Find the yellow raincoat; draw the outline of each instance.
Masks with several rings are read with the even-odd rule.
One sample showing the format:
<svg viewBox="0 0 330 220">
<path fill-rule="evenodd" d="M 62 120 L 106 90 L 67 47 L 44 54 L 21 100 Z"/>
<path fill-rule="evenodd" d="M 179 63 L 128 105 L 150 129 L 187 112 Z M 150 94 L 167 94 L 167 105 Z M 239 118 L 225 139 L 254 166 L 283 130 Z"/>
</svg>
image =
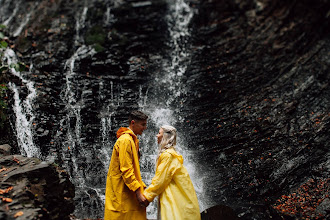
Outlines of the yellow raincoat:
<svg viewBox="0 0 330 220">
<path fill-rule="evenodd" d="M 183 165 L 183 158 L 172 148 L 171 148 L 164 151 L 160 156 L 157 163 L 156 173 L 151 184 L 144 192 L 146 199 L 150 202 L 157 196 L 159 195 L 160 209 L 161 220 L 200 220 L 201 218 L 197 197 L 193 185 L 186 169 Z"/>
<path fill-rule="evenodd" d="M 139 187 L 142 191 L 146 187 L 141 178 L 138 153 L 139 151 L 139 141 L 134 133 L 130 129 L 122 127 L 117 132 L 117 140 L 113 148 L 111 160 L 107 176 L 105 200 L 105 207 L 104 220 L 146 220 L 146 208 L 140 206 L 135 194 L 135 192 Z"/>
</svg>

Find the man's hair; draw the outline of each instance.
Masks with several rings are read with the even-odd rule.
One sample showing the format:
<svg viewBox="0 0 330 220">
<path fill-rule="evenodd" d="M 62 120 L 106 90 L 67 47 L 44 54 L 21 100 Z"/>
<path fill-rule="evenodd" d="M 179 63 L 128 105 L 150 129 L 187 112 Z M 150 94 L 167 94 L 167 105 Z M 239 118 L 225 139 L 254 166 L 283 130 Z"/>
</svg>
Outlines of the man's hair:
<svg viewBox="0 0 330 220">
<path fill-rule="evenodd" d="M 136 111 L 132 111 L 130 114 L 128 119 L 130 120 L 128 121 L 129 123 L 130 124 L 132 120 L 138 121 L 141 120 L 147 120 L 148 118 L 148 116 L 142 112 L 137 110 Z"/>
</svg>

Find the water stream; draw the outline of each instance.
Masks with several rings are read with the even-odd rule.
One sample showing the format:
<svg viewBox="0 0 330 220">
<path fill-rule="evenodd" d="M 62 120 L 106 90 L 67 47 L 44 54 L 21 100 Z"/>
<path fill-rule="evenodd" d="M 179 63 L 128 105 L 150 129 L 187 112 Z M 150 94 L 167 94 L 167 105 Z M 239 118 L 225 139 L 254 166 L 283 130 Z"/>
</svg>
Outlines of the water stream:
<svg viewBox="0 0 330 220">
<path fill-rule="evenodd" d="M 30 157 L 41 157 L 41 152 L 38 146 L 35 145 L 34 140 L 34 134 L 35 116 L 34 109 L 33 111 L 34 100 L 36 97 L 36 90 L 32 81 L 28 80 L 17 70 L 10 65 L 14 64 L 18 64 L 18 60 L 15 53 L 12 49 L 7 49 L 4 53 L 4 60 L 10 68 L 10 72 L 14 75 L 19 78 L 22 84 L 18 85 L 12 82 L 8 84 L 14 95 L 14 104 L 13 109 L 15 113 L 16 117 L 15 123 L 17 140 L 20 150 L 21 154 Z M 29 73 L 30 75 L 33 68 L 33 65 L 30 65 L 30 69 Z"/>
<path fill-rule="evenodd" d="M 169 36 L 167 56 L 162 57 L 161 73 L 155 75 L 148 85 L 144 84 L 138 85 L 139 91 L 126 87 L 120 83 L 122 79 L 110 74 L 103 78 L 87 78 L 85 73 L 79 68 L 85 58 L 93 58 L 97 52 L 92 47 L 86 45 L 84 35 L 86 28 L 90 23 L 88 15 L 93 8 L 94 1 L 80 3 L 75 15 L 75 34 L 72 38 L 73 44 L 72 50 L 62 69 L 63 84 L 59 98 L 64 107 L 56 117 L 58 122 L 54 127 L 58 129 L 53 134 L 54 145 L 58 146 L 57 153 L 52 152 L 44 158 L 51 160 L 61 160 L 76 188 L 76 206 L 75 215 L 79 218 L 95 218 L 103 216 L 105 184 L 105 179 L 108 169 L 112 148 L 116 138 L 112 135 L 119 127 L 127 124 L 116 117 L 116 110 L 130 102 L 127 98 L 137 93 L 138 98 L 137 102 L 140 109 L 149 115 L 149 128 L 140 138 L 142 157 L 140 162 L 142 177 L 146 184 L 150 184 L 155 171 L 155 165 L 158 146 L 156 144 L 155 136 L 160 126 L 166 124 L 182 127 L 183 117 L 180 113 L 181 105 L 186 93 L 186 88 L 184 84 L 184 75 L 190 61 L 189 44 L 189 24 L 195 12 L 182 0 L 175 1 L 169 0 L 169 6 L 168 13 L 165 19 L 167 23 Z M 34 114 L 43 114 L 35 110 L 34 102 L 37 92 L 33 82 L 26 79 L 18 72 L 11 68 L 12 73 L 21 79 L 24 89 L 28 91 L 26 96 L 22 96 L 22 88 L 18 85 L 10 83 L 9 87 L 13 91 L 15 103 L 13 107 L 16 117 L 16 130 L 18 143 L 21 149 L 21 153 L 30 157 L 41 157 L 41 148 L 34 143 L 34 124 L 39 123 Z M 178 130 L 178 150 L 185 160 L 184 164 L 187 168 L 196 190 L 202 211 L 205 207 L 203 195 L 203 178 L 195 168 L 193 152 L 187 146 L 184 130 Z M 103 16 L 103 25 L 109 28 L 115 19 L 111 12 L 111 7 L 117 7 L 123 2 L 119 1 L 109 1 Z M 85 114 L 94 114 L 90 109 L 93 105 L 97 106 L 98 115 L 96 116 L 99 124 L 89 124 Z M 33 12 L 26 14 L 18 29 L 12 31 L 17 37 L 28 23 Z M 17 17 L 19 6 L 15 5 L 14 10 L 3 19 L 8 25 Z M 156 218 L 156 206 L 154 201 L 147 209 L 148 218 L 152 219 Z M 18 61 L 12 50 L 7 50 L 6 57 L 8 63 Z M 97 134 L 93 137 L 93 141 L 87 141 L 93 128 Z M 98 92 L 93 91 L 92 85 L 98 85 Z M 31 64 L 30 74 L 33 69 Z M 91 104 L 91 100 L 96 103 Z"/>
<path fill-rule="evenodd" d="M 183 118 L 180 114 L 180 109 L 182 101 L 185 97 L 184 75 L 190 60 L 189 45 L 189 39 L 190 35 L 189 28 L 189 24 L 194 14 L 194 10 L 183 0 L 169 1 L 169 10 L 166 19 L 171 40 L 167 43 L 171 49 L 169 52 L 169 59 L 163 58 L 162 69 L 158 75 L 155 74 L 154 83 L 145 86 L 148 88 L 141 88 L 141 91 L 146 91 L 145 94 L 141 94 L 139 104 L 141 109 L 148 113 L 150 117 L 149 124 L 150 129 L 144 132 L 141 138 L 141 144 L 147 148 L 142 149 L 143 158 L 141 161 L 141 168 L 143 180 L 149 185 L 153 176 L 158 150 L 155 136 L 158 132 L 160 126 L 165 125 L 180 126 L 183 122 Z M 199 201 L 201 211 L 205 208 L 203 193 L 203 178 L 201 174 L 197 172 L 193 161 L 193 154 L 189 150 L 185 138 L 185 132 L 178 130 L 177 151 L 184 156 L 184 163 L 189 173 L 195 188 Z M 156 219 L 156 202 L 152 202 L 147 209 L 148 213 L 148 218 L 152 219 Z M 151 89 L 152 93 L 148 94 Z"/>
</svg>

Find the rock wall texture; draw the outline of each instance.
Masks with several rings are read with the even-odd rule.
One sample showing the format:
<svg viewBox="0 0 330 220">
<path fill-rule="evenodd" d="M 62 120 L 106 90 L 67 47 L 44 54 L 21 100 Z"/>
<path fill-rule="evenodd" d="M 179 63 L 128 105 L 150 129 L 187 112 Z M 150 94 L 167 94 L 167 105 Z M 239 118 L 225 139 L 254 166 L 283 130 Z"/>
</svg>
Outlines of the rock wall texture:
<svg viewBox="0 0 330 220">
<path fill-rule="evenodd" d="M 209 206 L 219 205 L 227 210 L 233 210 L 240 219 L 280 219 L 329 218 L 328 187 L 330 167 L 329 155 L 330 101 L 329 76 L 330 53 L 329 2 L 325 0 L 282 1 L 278 0 L 186 0 L 194 14 L 189 26 L 190 38 L 183 37 L 180 46 L 190 54 L 186 70 L 181 79 L 181 96 L 171 103 L 175 108 L 175 112 L 181 119 L 175 126 L 183 132 L 203 180 L 205 197 L 209 200 Z M 49 1 L 23 1 L 17 9 L 20 13 L 13 17 L 8 28 L 13 42 L 12 46 L 20 60 L 33 66 L 33 71 L 23 73 L 25 78 L 34 82 L 37 90 L 34 108 L 37 123 L 33 127 L 35 145 L 39 146 L 43 158 L 55 155 L 59 163 L 67 165 L 69 169 L 79 167 L 79 173 L 71 178 L 78 180 L 82 177 L 93 187 L 104 187 L 104 175 L 99 143 L 105 140 L 110 143 L 115 138 L 115 130 L 126 121 L 127 111 L 138 108 L 142 94 L 157 95 L 168 85 L 155 86 L 156 77 L 165 74 L 164 65 L 170 58 L 173 48 L 168 27 L 167 14 L 172 0 L 138 1 L 68 1 L 59 0 Z M 92 188 L 87 193 L 94 196 L 80 199 L 82 214 L 101 217 L 102 213 L 99 203 L 95 202 L 96 194 Z M 108 140 L 101 136 L 100 118 L 109 119 L 104 115 L 110 115 L 111 123 Z M 13 0 L 0 9 L 1 14 L 8 19 L 16 6 Z M 159 105 L 167 101 L 169 94 L 164 94 L 145 105 Z M 18 85 L 24 84 L 18 76 L 11 76 L 10 80 Z M 24 100 L 28 95 L 28 90 L 22 85 L 20 97 Z M 22 30 L 18 32 L 22 19 L 29 17 L 28 21 Z M 11 120 L 14 127 L 15 115 L 13 111 Z M 88 154 L 84 155 L 78 149 L 84 149 Z M 10 102 L 14 104 L 13 93 Z M 12 157 L 5 160 L 12 162 Z"/>
<path fill-rule="evenodd" d="M 18 155 L 8 155 L 10 152 L 10 145 L 1 145 L 0 170 L 0 195 L 1 199 L 0 208 L 0 219 L 14 219 L 29 220 L 27 219 L 62 220 L 69 219 L 69 215 L 74 211 L 74 203 L 73 199 L 74 195 L 74 185 L 70 182 L 66 172 L 53 164 L 47 162 L 43 162 L 36 158 L 29 158 Z"/>
<path fill-rule="evenodd" d="M 272 216 L 275 200 L 294 191 L 310 179 L 327 182 L 329 175 L 329 83 L 329 4 L 325 1 L 211 1 L 196 2 L 199 12 L 192 25 L 195 31 L 192 48 L 194 56 L 187 75 L 187 84 L 192 88 L 186 103 L 187 121 L 185 127 L 190 130 L 191 143 L 201 149 L 199 159 L 205 172 L 218 174 L 208 176 L 207 182 L 216 183 L 208 191 L 210 197 L 219 203 L 232 204 L 241 218 L 248 219 L 267 219 Z M 306 219 L 302 212 L 287 211 L 283 205 L 283 213 Z M 325 199 L 330 193 L 326 190 L 320 198 Z M 290 208 L 301 210 L 297 203 Z M 314 210 L 320 203 L 309 206 Z M 312 218 L 318 218 L 319 213 L 314 213 Z"/>
</svg>

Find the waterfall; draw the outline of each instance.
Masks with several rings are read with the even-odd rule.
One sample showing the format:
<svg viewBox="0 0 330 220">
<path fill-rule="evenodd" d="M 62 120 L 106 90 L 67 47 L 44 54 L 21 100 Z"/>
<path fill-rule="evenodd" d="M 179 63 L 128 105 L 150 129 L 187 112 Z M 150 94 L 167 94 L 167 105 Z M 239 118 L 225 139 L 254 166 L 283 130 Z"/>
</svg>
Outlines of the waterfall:
<svg viewBox="0 0 330 220">
<path fill-rule="evenodd" d="M 28 22 L 29 22 L 31 15 L 32 12 L 29 12 L 26 16 L 25 20 L 21 24 L 14 33 L 13 36 L 15 37 L 19 36 L 21 32 Z"/>
<path fill-rule="evenodd" d="M 154 82 L 148 87 L 143 95 L 143 88 L 140 88 L 140 99 L 139 104 L 141 109 L 146 112 L 150 116 L 148 124 L 149 128 L 142 136 L 141 141 L 143 158 L 140 161 L 143 180 L 149 185 L 154 174 L 158 147 L 156 143 L 156 135 L 160 126 L 165 125 L 171 125 L 175 126 L 181 124 L 183 116 L 180 116 L 180 104 L 179 100 L 183 98 L 185 94 L 185 88 L 183 80 L 184 75 L 190 60 L 190 56 L 188 48 L 189 44 L 188 42 L 190 34 L 188 26 L 194 14 L 193 10 L 184 0 L 178 0 L 174 1 L 169 1 L 169 12 L 166 17 L 170 39 L 168 45 L 172 49 L 168 52 L 171 58 L 167 59 L 163 59 L 163 65 L 161 73 L 155 76 Z M 178 130 L 178 135 L 177 146 L 178 152 L 184 156 L 184 163 L 189 173 L 195 188 L 199 201 L 201 211 L 204 207 L 203 198 L 203 179 L 200 174 L 196 170 L 193 161 L 193 153 L 190 153 L 184 136 L 185 132 Z M 153 219 L 157 218 L 155 201 L 147 207 L 147 214 L 148 218 Z M 147 94 L 149 90 L 155 90 L 152 96 Z"/>
<path fill-rule="evenodd" d="M 37 8 L 39 4 L 38 2 L 32 3 L 28 3 L 28 6 L 24 6 L 21 1 L 17 1 L 17 2 L 8 0 L 10 1 L 8 1 L 0 4 L 1 5 L 0 10 L 0 24 L 2 24 L 6 26 L 8 26 L 13 22 L 19 22 L 18 26 L 16 25 L 12 25 L 12 28 L 16 28 L 13 31 L 13 35 L 14 37 L 18 37 L 29 22 L 32 14 L 34 14 L 36 9 Z M 17 13 L 21 10 L 25 10 L 29 12 L 27 14 L 23 13 Z M 7 18 L 4 16 L 7 16 L 6 12 L 8 12 L 8 11 L 12 13 Z M 23 7 L 27 7 L 28 8 L 23 8 Z M 12 8 L 13 6 L 14 4 L 14 8 Z"/>
<path fill-rule="evenodd" d="M 82 130 L 82 123 L 81 110 L 85 107 L 84 92 L 84 88 L 79 88 L 80 83 L 78 79 L 76 79 L 75 67 L 75 63 L 81 59 L 95 54 L 95 50 L 85 45 L 81 45 L 67 61 L 64 68 L 66 83 L 64 91 L 62 91 L 62 98 L 64 103 L 66 103 L 66 114 L 61 121 L 61 126 L 67 134 L 62 143 L 62 158 L 64 159 L 65 165 L 69 172 L 72 182 L 75 183 L 77 200 L 82 199 L 84 193 L 87 197 L 91 197 L 88 189 L 92 188 L 88 186 L 87 179 L 86 181 L 88 175 L 84 169 L 82 169 L 82 162 L 88 163 L 88 158 L 91 159 L 91 155 L 93 154 L 90 149 L 85 148 L 86 144 L 83 143 Z M 83 202 L 77 204 L 84 207 Z M 85 6 L 83 13 L 87 13 Z M 76 39 L 80 39 L 79 35 Z M 79 33 L 78 29 L 77 33 Z"/>
<path fill-rule="evenodd" d="M 12 13 L 6 20 L 2 22 L 4 24 L 2 25 L 8 26 L 8 25 L 11 21 L 16 15 L 20 4 L 16 4 L 14 9 Z M 5 9 L 5 7 L 1 7 L 0 10 L 1 14 L 5 14 L 4 13 L 1 9 Z M 4 5 L 4 3 L 0 2 L 1 3 L 0 5 Z M 11 4 L 6 4 L 9 5 Z"/>
<path fill-rule="evenodd" d="M 75 29 L 76 29 L 75 41 L 75 45 L 79 45 L 83 40 L 82 41 L 80 32 L 85 26 L 86 17 L 88 9 L 88 7 L 86 6 L 84 6 L 83 11 L 82 10 L 81 14 L 77 14 L 76 23 Z"/>
<path fill-rule="evenodd" d="M 75 199 L 76 203 L 75 215 L 79 218 L 91 218 L 103 216 L 105 183 L 113 145 L 116 140 L 114 135 L 119 126 L 125 126 L 127 122 L 117 117 L 117 111 L 137 101 L 140 108 L 150 116 L 148 130 L 140 137 L 142 154 L 140 163 L 142 177 L 146 184 L 150 184 L 155 171 L 155 163 L 158 148 L 155 137 L 158 132 L 159 126 L 166 124 L 177 126 L 183 122 L 183 118 L 180 114 L 181 100 L 185 98 L 186 90 L 184 83 L 185 72 L 190 61 L 189 44 L 189 23 L 195 12 L 183 0 L 173 1 L 168 0 L 169 8 L 168 14 L 165 18 L 168 25 L 169 38 L 167 56 L 162 58 L 161 71 L 154 78 L 150 84 L 137 85 L 137 91 L 128 87 L 122 80 L 137 81 L 135 76 L 120 76 L 109 73 L 95 77 L 86 77 L 86 73 L 80 67 L 84 59 L 96 60 L 95 51 L 91 46 L 86 45 L 85 38 L 86 31 L 94 25 L 90 19 L 95 1 L 85 1 L 77 3 L 78 7 L 74 17 L 72 43 L 72 49 L 60 72 L 57 76 L 62 77 L 63 82 L 59 99 L 60 107 L 58 115 L 53 116 L 56 120 L 54 127 L 56 135 L 52 139 L 58 151 L 56 156 L 50 155 L 46 157 L 50 160 L 58 159 L 67 170 L 76 189 Z M 37 124 L 33 105 L 36 95 L 33 82 L 28 81 L 17 72 L 12 69 L 12 73 L 20 78 L 28 94 L 23 101 L 20 86 L 11 83 L 9 86 L 14 94 L 15 105 L 13 107 L 17 117 L 16 124 L 19 145 L 28 156 L 37 156 L 41 154 L 40 146 L 36 146 L 33 141 L 34 128 L 33 123 Z M 188 148 L 183 131 L 178 130 L 178 150 L 185 158 L 185 164 L 191 177 L 200 201 L 203 187 L 202 179 L 197 177 L 193 160 L 193 154 Z M 111 13 L 113 7 L 118 7 L 125 2 L 119 0 L 107 1 L 103 16 L 102 25 L 110 30 L 115 18 Z M 33 11 L 24 15 L 24 21 L 15 26 L 13 33 L 17 36 L 22 35 L 22 32 L 34 15 Z M 8 24 L 13 23 L 22 10 L 19 4 L 15 3 L 11 14 L 5 19 Z M 155 218 L 156 212 L 155 201 L 147 208 L 148 218 Z M 88 135 L 88 129 L 94 129 L 92 140 L 87 141 Z M 88 119 L 89 114 L 94 114 L 96 119 L 89 124 Z M 110 57 L 117 54 L 106 54 Z M 9 50 L 8 54 L 14 53 Z M 92 99 L 93 104 L 89 104 Z M 97 95 L 93 94 L 96 90 Z M 87 99 L 90 95 L 91 99 Z M 91 109 L 95 105 L 95 109 Z"/>
<path fill-rule="evenodd" d="M 113 113 L 121 101 L 121 97 L 114 94 L 122 94 L 121 85 L 114 85 L 113 81 L 107 82 L 100 78 L 96 80 L 98 85 L 98 95 L 93 101 L 106 104 L 99 110 L 97 118 L 99 119 L 99 137 L 96 136 L 92 144 L 86 141 L 86 132 L 84 127 L 84 119 L 82 116 L 82 111 L 89 111 L 86 106 L 88 105 L 87 100 L 83 97 L 93 93 L 88 87 L 94 83 L 93 79 L 84 79 L 82 72 L 76 72 L 82 59 L 95 56 L 96 51 L 90 46 L 86 46 L 83 35 L 88 23 L 87 17 L 93 3 L 85 1 L 76 15 L 74 43 L 76 50 L 71 57 L 67 60 L 64 68 L 66 85 L 62 91 L 62 99 L 66 106 L 66 113 L 61 121 L 60 127 L 64 129 L 66 136 L 62 137 L 62 158 L 71 178 L 76 188 L 76 196 L 75 194 L 76 206 L 75 215 L 82 218 L 89 217 L 99 217 L 103 215 L 103 211 L 105 199 L 105 185 L 102 184 L 106 177 L 110 160 L 112 149 L 114 143 L 111 134 L 113 131 Z M 110 13 L 110 8 L 107 8 L 104 17 L 105 26 L 110 24 L 113 17 Z M 110 100 L 108 100 L 106 95 L 108 83 L 110 84 Z"/>
<path fill-rule="evenodd" d="M 36 97 L 36 90 L 33 82 L 28 80 L 23 77 L 21 73 L 14 68 L 10 67 L 13 64 L 17 64 L 18 60 L 15 53 L 12 49 L 6 49 L 4 53 L 4 60 L 10 68 L 10 72 L 21 80 L 22 86 L 18 87 L 15 83 L 9 83 L 8 85 L 14 94 L 14 104 L 13 108 L 15 115 L 15 122 L 17 141 L 20 148 L 21 154 L 30 157 L 40 157 L 41 155 L 40 149 L 34 144 L 33 136 L 34 132 L 34 120 L 35 118 L 33 104 Z M 25 88 L 27 91 L 27 96 L 22 101 L 23 92 Z M 32 70 L 33 66 L 34 65 L 30 65 L 30 75 Z"/>
</svg>

